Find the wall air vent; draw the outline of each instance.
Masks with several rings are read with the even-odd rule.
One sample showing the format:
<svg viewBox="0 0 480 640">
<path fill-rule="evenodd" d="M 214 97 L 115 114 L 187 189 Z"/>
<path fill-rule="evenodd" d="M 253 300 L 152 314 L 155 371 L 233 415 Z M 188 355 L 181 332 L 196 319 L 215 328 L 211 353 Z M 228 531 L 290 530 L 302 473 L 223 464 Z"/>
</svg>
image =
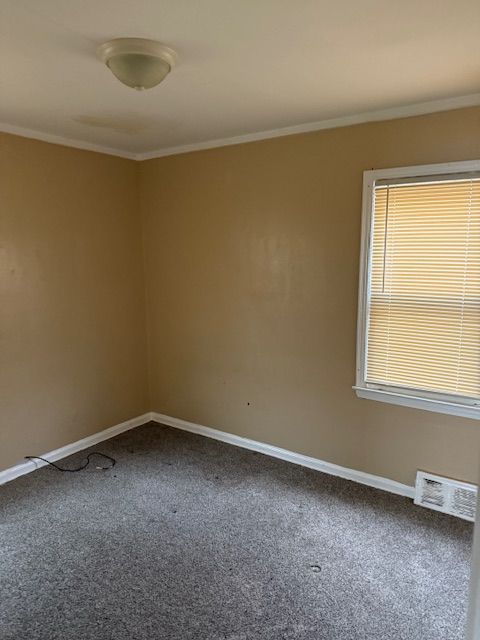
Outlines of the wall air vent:
<svg viewBox="0 0 480 640">
<path fill-rule="evenodd" d="M 418 471 L 416 481 L 414 504 L 452 515 L 471 521 L 475 521 L 475 516 L 477 493 L 477 487 L 474 485 Z"/>
</svg>

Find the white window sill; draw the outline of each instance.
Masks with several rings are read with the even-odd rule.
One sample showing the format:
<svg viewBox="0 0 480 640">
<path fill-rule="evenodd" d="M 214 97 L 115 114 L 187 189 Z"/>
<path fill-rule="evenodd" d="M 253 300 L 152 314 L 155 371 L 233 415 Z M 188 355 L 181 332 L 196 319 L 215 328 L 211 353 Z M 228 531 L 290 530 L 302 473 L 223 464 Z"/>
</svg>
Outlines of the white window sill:
<svg viewBox="0 0 480 640">
<path fill-rule="evenodd" d="M 402 394 L 389 391 L 354 386 L 353 389 L 355 390 L 358 397 L 373 400 L 414 408 L 475 419 L 480 420 L 480 406 L 475 406 L 444 401 L 440 400 Z"/>
</svg>

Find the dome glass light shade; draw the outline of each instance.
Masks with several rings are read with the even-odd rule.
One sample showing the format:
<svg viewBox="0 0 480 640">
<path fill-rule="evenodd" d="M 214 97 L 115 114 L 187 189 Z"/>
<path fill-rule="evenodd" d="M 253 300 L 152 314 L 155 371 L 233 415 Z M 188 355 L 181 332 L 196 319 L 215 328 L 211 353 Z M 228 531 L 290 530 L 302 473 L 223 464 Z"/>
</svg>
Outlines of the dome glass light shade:
<svg viewBox="0 0 480 640">
<path fill-rule="evenodd" d="M 176 55 L 173 50 L 158 42 L 150 40 L 135 38 L 118 38 L 105 43 L 98 48 L 98 55 L 117 78 L 125 85 L 138 90 L 149 89 L 159 84 L 168 74 L 175 63 Z"/>
<path fill-rule="evenodd" d="M 127 53 L 113 56 L 108 60 L 107 65 L 114 75 L 124 84 L 130 87 L 138 90 L 149 89 L 159 84 L 169 73 L 171 68 L 169 64 L 164 60 L 143 54 Z"/>
</svg>

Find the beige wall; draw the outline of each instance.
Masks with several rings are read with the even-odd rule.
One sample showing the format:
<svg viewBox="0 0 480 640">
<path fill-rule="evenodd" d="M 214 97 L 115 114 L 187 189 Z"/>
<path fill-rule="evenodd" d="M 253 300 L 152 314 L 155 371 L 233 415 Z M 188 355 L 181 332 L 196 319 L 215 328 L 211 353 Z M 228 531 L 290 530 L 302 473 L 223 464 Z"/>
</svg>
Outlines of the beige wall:
<svg viewBox="0 0 480 640">
<path fill-rule="evenodd" d="M 480 158 L 480 109 L 476 108 L 392 121 L 367 124 L 158 159 L 142 163 L 140 192 L 144 220 L 152 409 L 413 485 L 417 467 L 475 482 L 480 438 L 480 423 L 356 398 L 353 391 L 361 205 L 362 173 L 365 169 Z"/>
<path fill-rule="evenodd" d="M 140 227 L 138 217 L 137 165 L 131 161 L 1 134 L 0 141 L 0 469 L 11 466 L 28 454 L 41 454 L 140 414 L 148 410 L 146 371 L 144 293 Z"/>
<path fill-rule="evenodd" d="M 373 168 L 480 158 L 480 108 L 387 122 L 374 123 L 164 158 L 141 163 L 0 134 L 0 408 L 1 424 L 0 469 L 19 462 L 26 453 L 44 453 L 151 409 L 411 484 L 417 467 L 475 482 L 480 429 L 477 422 L 357 399 L 353 392 L 362 171 Z M 149 360 L 151 399 L 149 403 L 146 360 L 145 309 L 139 198 L 142 206 L 148 305 Z"/>
</svg>

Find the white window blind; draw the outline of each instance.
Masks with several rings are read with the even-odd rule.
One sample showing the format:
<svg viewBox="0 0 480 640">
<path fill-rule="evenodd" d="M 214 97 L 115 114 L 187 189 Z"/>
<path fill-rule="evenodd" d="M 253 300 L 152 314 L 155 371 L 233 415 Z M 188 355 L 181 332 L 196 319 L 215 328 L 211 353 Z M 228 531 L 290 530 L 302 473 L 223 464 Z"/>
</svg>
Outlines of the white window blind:
<svg viewBox="0 0 480 640">
<path fill-rule="evenodd" d="M 431 176 L 423 178 L 376 181 L 373 192 L 373 216 L 370 240 L 370 255 L 366 314 L 365 382 L 370 386 L 403 388 L 459 396 L 468 399 L 480 399 L 480 174 Z"/>
</svg>

